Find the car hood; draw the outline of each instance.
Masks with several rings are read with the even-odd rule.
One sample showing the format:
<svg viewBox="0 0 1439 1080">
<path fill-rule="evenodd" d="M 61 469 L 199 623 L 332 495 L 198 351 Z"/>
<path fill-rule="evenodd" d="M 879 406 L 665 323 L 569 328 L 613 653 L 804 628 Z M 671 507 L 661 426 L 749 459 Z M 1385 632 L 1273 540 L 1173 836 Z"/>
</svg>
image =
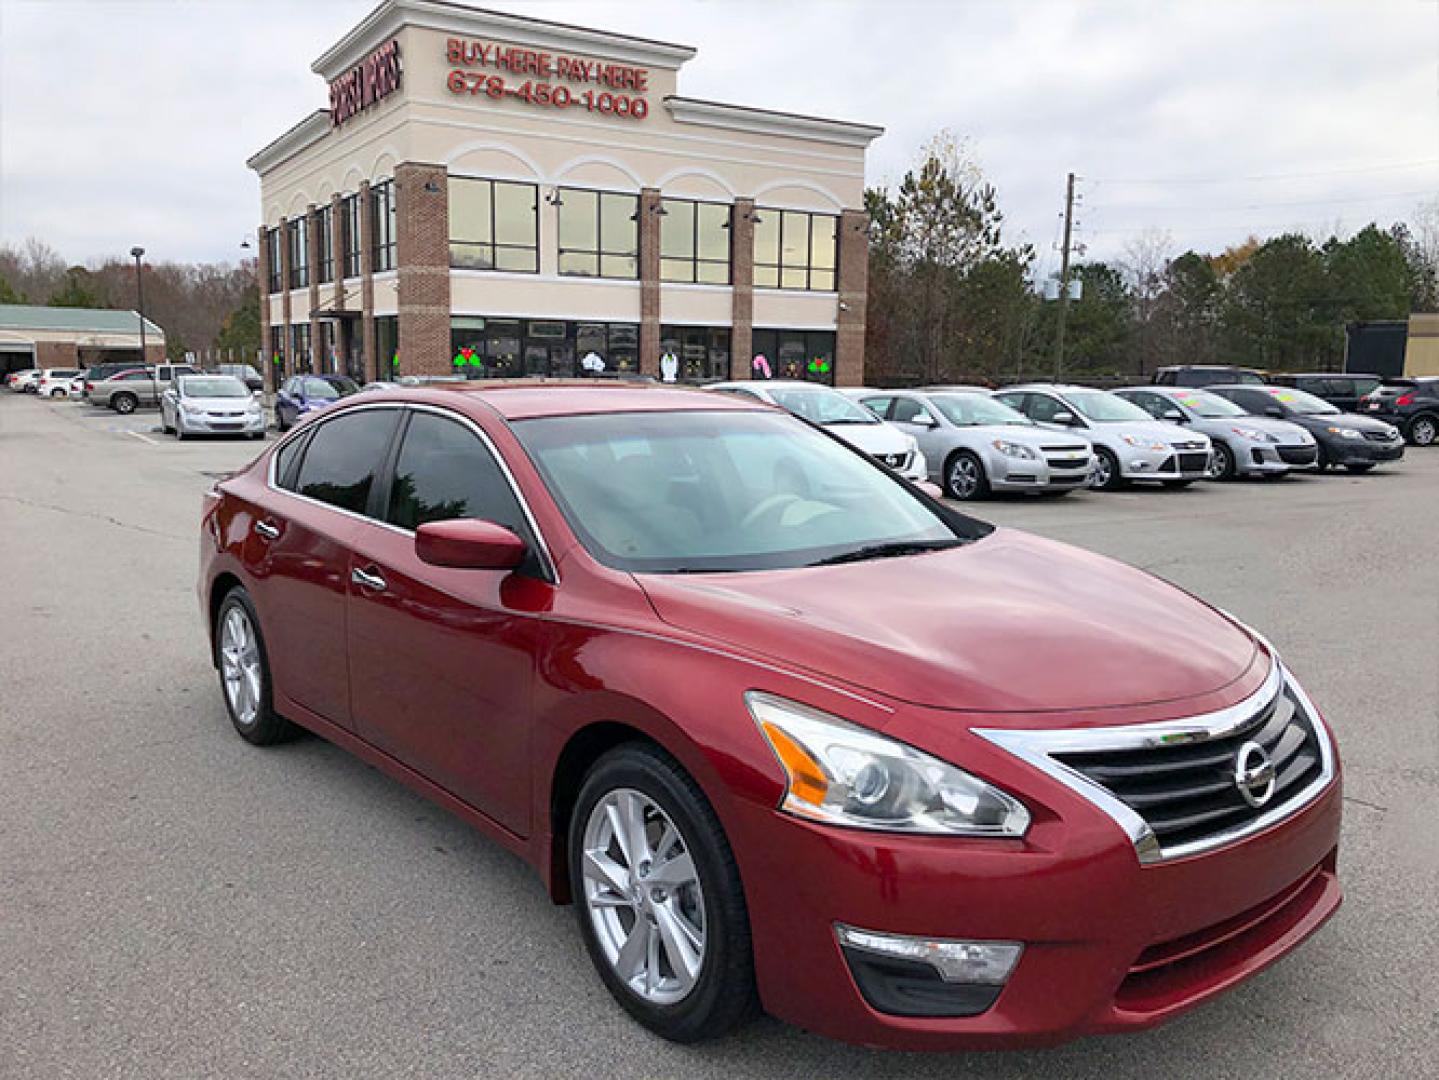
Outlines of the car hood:
<svg viewBox="0 0 1439 1080">
<path fill-rule="evenodd" d="M 1075 449 L 1088 451 L 1092 448 L 1090 441 L 1086 436 L 1077 432 L 1060 432 L 1032 425 L 1006 424 L 987 424 L 960 427 L 956 430 L 984 439 L 999 439 L 1034 448 L 1048 448 L 1071 447 Z"/>
<path fill-rule="evenodd" d="M 1271 417 L 1249 416 L 1239 416 L 1226 418 L 1212 418 L 1193 421 L 1192 427 L 1209 435 L 1223 437 L 1232 435 L 1235 427 L 1251 429 L 1271 434 L 1285 440 L 1309 444 L 1313 441 L 1311 435 L 1302 425 Z"/>
<path fill-rule="evenodd" d="M 1255 640 L 1214 609 L 1162 580 L 1107 558 L 1016 531 L 1001 529 L 972 544 L 927 554 L 822 567 L 734 574 L 637 576 L 659 618 L 672 626 L 746 652 L 913 704 L 954 710 L 1027 713 L 1147 705 L 1212 694 L 1246 675 L 1259 655 Z"/>
<path fill-rule="evenodd" d="M 823 425 L 824 429 L 869 455 L 890 455 L 906 453 L 910 447 L 909 438 L 903 432 L 882 421 L 877 423 L 847 423 Z"/>
<path fill-rule="evenodd" d="M 1181 442 L 1205 441 L 1207 437 L 1201 432 L 1197 432 L 1180 425 L 1159 421 L 1139 421 L 1104 422 L 1093 423 L 1088 431 L 1096 441 L 1119 440 L 1128 435 L 1139 439 L 1159 441 L 1169 445 Z"/>
<path fill-rule="evenodd" d="M 1394 425 L 1380 419 L 1349 412 L 1343 412 L 1335 414 L 1302 416 L 1296 415 L 1289 418 L 1293 422 L 1302 426 L 1313 432 L 1325 433 L 1330 426 L 1353 428 L 1362 432 L 1376 432 L 1393 429 Z"/>
</svg>

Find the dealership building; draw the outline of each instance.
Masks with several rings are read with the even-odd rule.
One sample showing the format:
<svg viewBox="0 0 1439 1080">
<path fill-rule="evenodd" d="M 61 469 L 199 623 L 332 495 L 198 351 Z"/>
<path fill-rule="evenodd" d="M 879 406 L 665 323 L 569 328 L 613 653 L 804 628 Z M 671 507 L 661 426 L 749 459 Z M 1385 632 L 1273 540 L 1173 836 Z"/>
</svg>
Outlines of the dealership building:
<svg viewBox="0 0 1439 1080">
<path fill-rule="evenodd" d="M 83 369 L 105 362 L 158 363 L 164 361 L 166 346 L 164 331 L 149 319 L 142 320 L 136 311 L 24 305 L 0 305 L 0 375 L 31 368 Z"/>
<path fill-rule="evenodd" d="M 463 374 L 476 378 L 631 373 L 689 381 L 773 375 L 844 385 L 863 382 L 868 223 L 863 208 L 865 151 L 880 127 L 689 98 L 678 93 L 679 69 L 696 55 L 691 47 L 492 12 L 442 0 L 386 0 L 311 65 L 328 86 L 329 107 L 315 111 L 248 160 L 261 184 L 260 273 L 263 348 L 271 378 L 305 370 L 343 372 L 365 380 L 408 374 Z"/>
</svg>

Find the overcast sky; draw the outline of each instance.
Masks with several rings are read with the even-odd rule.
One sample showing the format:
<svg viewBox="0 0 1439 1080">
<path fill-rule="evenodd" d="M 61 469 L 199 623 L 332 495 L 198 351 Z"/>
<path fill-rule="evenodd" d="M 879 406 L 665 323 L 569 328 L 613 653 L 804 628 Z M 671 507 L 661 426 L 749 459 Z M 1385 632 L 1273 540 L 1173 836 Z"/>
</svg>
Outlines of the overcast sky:
<svg viewBox="0 0 1439 1080">
<path fill-rule="evenodd" d="M 969 139 L 978 162 L 998 188 L 1010 238 L 1033 242 L 1044 270 L 1052 267 L 1066 172 L 1080 174 L 1080 238 L 1092 258 L 1115 257 L 1144 228 L 1167 229 L 1175 248 L 1218 249 L 1252 232 L 1352 230 L 1375 218 L 1385 225 L 1439 194 L 1439 0 L 1136 3 L 982 0 L 883 2 L 563 0 L 529 3 L 496 0 L 484 6 L 694 45 L 700 52 L 681 73 L 681 94 L 872 123 L 887 128 L 868 157 L 870 184 L 897 181 L 923 141 L 943 127 Z M 244 159 L 327 99 L 309 64 L 374 6 L 371 0 L 86 0 L 0 0 L 0 241 L 40 236 L 73 262 L 122 253 L 139 242 L 158 260 L 232 260 L 259 219 L 258 186 Z"/>
</svg>

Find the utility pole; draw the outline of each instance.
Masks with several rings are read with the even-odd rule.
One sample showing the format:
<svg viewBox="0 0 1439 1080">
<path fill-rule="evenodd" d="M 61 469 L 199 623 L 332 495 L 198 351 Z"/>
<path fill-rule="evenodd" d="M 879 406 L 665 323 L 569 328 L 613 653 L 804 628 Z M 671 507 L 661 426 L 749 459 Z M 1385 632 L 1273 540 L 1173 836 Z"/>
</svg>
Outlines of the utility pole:
<svg viewBox="0 0 1439 1080">
<path fill-rule="evenodd" d="M 1059 290 L 1059 299 L 1053 377 L 1055 382 L 1060 382 L 1063 368 L 1067 308 L 1069 300 L 1069 274 L 1075 188 L 1075 173 L 1069 172 L 1067 180 Z"/>
</svg>

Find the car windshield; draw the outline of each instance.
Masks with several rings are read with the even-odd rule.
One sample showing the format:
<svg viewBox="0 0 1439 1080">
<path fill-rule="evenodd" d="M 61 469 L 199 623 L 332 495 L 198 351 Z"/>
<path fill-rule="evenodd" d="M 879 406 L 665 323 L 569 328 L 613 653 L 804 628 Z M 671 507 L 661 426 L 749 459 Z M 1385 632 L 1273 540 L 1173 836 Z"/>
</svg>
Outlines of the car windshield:
<svg viewBox="0 0 1439 1080">
<path fill-rule="evenodd" d="M 1033 422 L 1018 411 L 986 394 L 945 392 L 933 394 L 929 399 L 937 410 L 950 422 L 957 426 L 998 425 L 1013 425 L 1032 426 Z"/>
<path fill-rule="evenodd" d="M 1219 395 L 1204 391 L 1194 391 L 1176 395 L 1173 399 L 1199 417 L 1206 419 L 1221 419 L 1247 415 L 1244 409 Z"/>
<path fill-rule="evenodd" d="M 186 397 L 201 398 L 248 398 L 251 392 L 242 382 L 231 376 L 219 376 L 201 377 L 189 376 L 178 380 L 181 395 Z"/>
<path fill-rule="evenodd" d="M 1301 390 L 1289 388 L 1268 388 L 1267 393 L 1294 413 L 1302 415 L 1327 415 L 1338 414 L 1341 410 L 1320 398 Z"/>
<path fill-rule="evenodd" d="M 311 378 L 304 381 L 303 391 L 304 397 L 323 400 L 331 400 L 357 393 L 360 389 L 352 380 L 344 376 L 329 376 L 321 378 Z"/>
<path fill-rule="evenodd" d="M 730 572 L 787 568 L 904 554 L 956 545 L 987 535 L 991 527 L 933 504 L 884 469 L 842 443 L 785 416 L 769 412 L 719 410 L 562 416 L 515 421 L 513 428 L 575 532 L 596 560 L 620 570 L 654 573 Z"/>
<path fill-rule="evenodd" d="M 1065 391 L 1064 399 L 1085 418 L 1094 422 L 1118 422 L 1149 421 L 1153 418 L 1140 407 L 1113 394 L 1104 391 L 1088 390 Z"/>
<path fill-rule="evenodd" d="M 843 394 L 821 387 L 770 387 L 768 392 L 775 402 L 788 411 L 818 424 L 873 424 L 881 422 L 874 414 Z"/>
</svg>

